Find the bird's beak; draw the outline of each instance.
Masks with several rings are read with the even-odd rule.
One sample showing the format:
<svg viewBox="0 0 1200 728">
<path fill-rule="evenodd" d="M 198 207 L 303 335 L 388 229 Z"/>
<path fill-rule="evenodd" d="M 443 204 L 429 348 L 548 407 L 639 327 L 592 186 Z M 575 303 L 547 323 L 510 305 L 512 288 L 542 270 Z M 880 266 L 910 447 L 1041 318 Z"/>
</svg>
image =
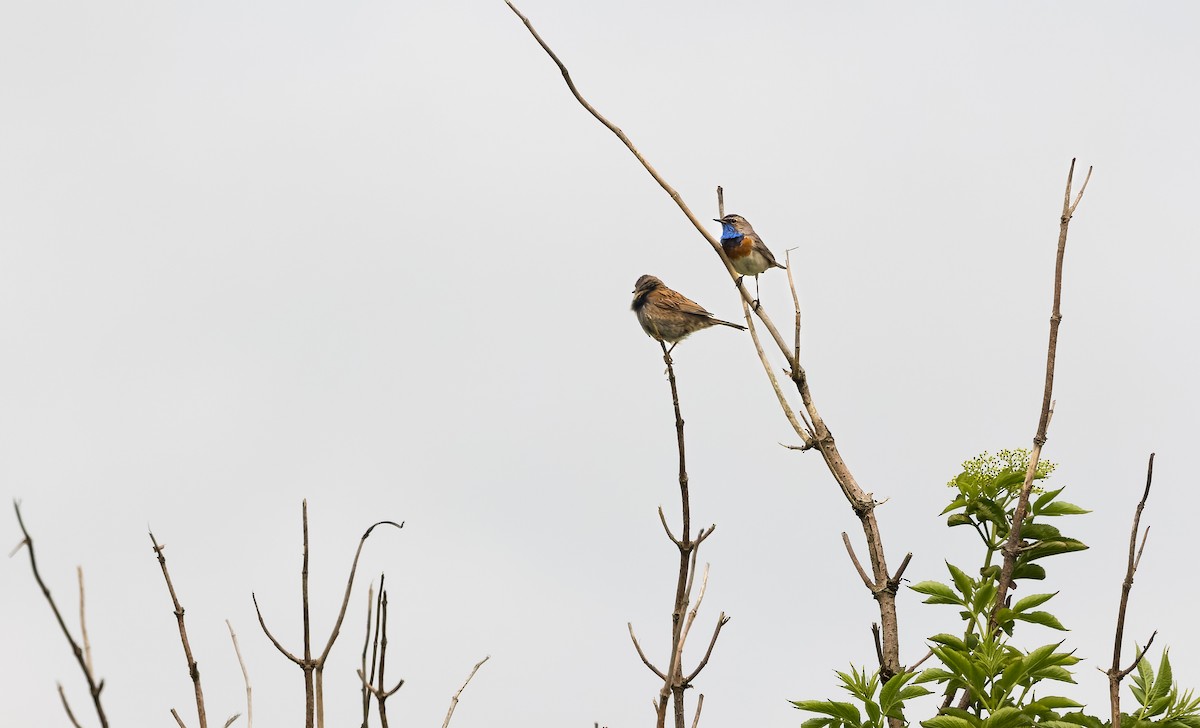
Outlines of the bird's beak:
<svg viewBox="0 0 1200 728">
<path fill-rule="evenodd" d="M 723 220 L 718 218 L 714 218 L 713 221 L 718 222 L 723 222 Z"/>
</svg>

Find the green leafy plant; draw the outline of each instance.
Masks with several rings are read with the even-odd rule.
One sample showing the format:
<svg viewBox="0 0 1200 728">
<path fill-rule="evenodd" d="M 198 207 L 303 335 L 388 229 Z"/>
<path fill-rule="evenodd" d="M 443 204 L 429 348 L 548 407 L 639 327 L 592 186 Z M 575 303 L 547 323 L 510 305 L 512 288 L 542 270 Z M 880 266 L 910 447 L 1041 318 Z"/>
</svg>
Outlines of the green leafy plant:
<svg viewBox="0 0 1200 728">
<path fill-rule="evenodd" d="M 938 714 L 920 723 L 926 728 L 1103 728 L 1111 724 L 1081 711 L 1084 705 L 1057 693 L 1075 681 L 1070 668 L 1081 661 L 1059 641 L 1025 650 L 1011 642 L 1018 622 L 1037 624 L 1058 631 L 1067 630 L 1058 617 L 1043 608 L 1058 592 L 1034 593 L 996 607 L 1004 547 L 1013 526 L 1012 520 L 1029 465 L 1030 451 L 1019 449 L 982 454 L 964 463 L 962 471 L 947 484 L 957 492 L 943 512 L 949 528 L 967 526 L 975 531 L 983 548 L 979 566 L 971 571 L 946 561 L 949 582 L 929 580 L 912 585 L 911 590 L 925 596 L 924 604 L 955 606 L 965 626 L 960 635 L 941 633 L 929 638 L 931 656 L 942 664 L 919 673 L 902 672 L 880 685 L 879 671 L 869 675 L 860 667 L 836 674 L 855 702 L 810 700 L 792 701 L 797 708 L 820 715 L 805 721 L 802 728 L 881 728 L 888 718 L 906 725 L 903 701 L 929 694 L 926 684 L 941 685 L 944 698 Z M 1090 512 L 1060 498 L 1065 488 L 1047 489 L 1040 484 L 1052 475 L 1055 464 L 1043 461 L 1036 468 L 1027 517 L 1022 525 L 1012 580 L 1043 581 L 1048 576 L 1042 560 L 1088 548 L 1083 542 L 1066 535 L 1049 520 Z M 1180 690 L 1173 680 L 1167 653 L 1163 653 L 1157 675 L 1139 652 L 1131 690 L 1140 708 L 1122 721 L 1123 728 L 1200 728 L 1200 699 Z"/>
</svg>

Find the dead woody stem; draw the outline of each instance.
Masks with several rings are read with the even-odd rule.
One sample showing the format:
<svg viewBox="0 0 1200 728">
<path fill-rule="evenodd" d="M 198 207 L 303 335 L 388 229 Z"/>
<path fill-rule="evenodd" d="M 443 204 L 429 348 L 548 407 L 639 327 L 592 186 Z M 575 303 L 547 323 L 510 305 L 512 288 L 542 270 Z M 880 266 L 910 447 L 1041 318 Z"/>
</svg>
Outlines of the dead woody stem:
<svg viewBox="0 0 1200 728">
<path fill-rule="evenodd" d="M 1149 457 L 1144 492 L 1135 510 L 1129 542 L 1126 573 L 1122 586 L 1115 632 L 1113 656 L 1110 669 L 1106 673 L 1108 678 L 1111 715 L 1111 728 L 1121 728 L 1121 719 L 1119 690 L 1121 681 L 1136 668 L 1155 638 L 1156 632 L 1152 634 L 1144 648 L 1138 652 L 1133 662 L 1125 669 L 1120 669 L 1120 663 L 1127 607 L 1134 579 L 1148 535 L 1148 526 L 1138 547 L 1138 532 L 1141 516 L 1149 496 L 1152 482 L 1154 456 L 1153 452 Z"/>
<path fill-rule="evenodd" d="M 399 529 L 403 527 L 403 522 L 379 521 L 366 530 L 360 539 L 351 567 L 339 613 L 323 650 L 319 656 L 313 658 L 309 612 L 308 567 L 309 554 L 307 499 L 302 502 L 303 540 L 303 555 L 301 572 L 303 629 L 303 657 L 297 656 L 285 648 L 268 629 L 255 595 L 251 594 L 260 626 L 268 638 L 281 654 L 301 668 L 304 676 L 305 692 L 305 728 L 313 728 L 314 724 L 319 728 L 324 727 L 323 706 L 323 669 L 329 654 L 340 633 L 340 629 L 348 606 L 358 562 L 364 545 L 375 528 L 382 525 L 389 525 Z"/>
<path fill-rule="evenodd" d="M 1013 516 L 1011 529 L 1003 549 L 1004 559 L 997 585 L 997 591 L 989 621 L 990 630 L 997 629 L 997 614 L 1004 606 L 1008 592 L 1012 585 L 1012 576 L 1020 550 L 1022 525 L 1028 511 L 1029 499 L 1036 473 L 1042 447 L 1046 441 L 1048 426 L 1053 413 L 1052 402 L 1058 332 L 1062 320 L 1061 303 L 1063 268 L 1068 230 L 1071 219 L 1083 196 L 1092 172 L 1091 166 L 1073 202 L 1071 198 L 1073 177 L 1076 160 L 1072 159 L 1065 190 L 1061 216 L 1055 268 L 1053 298 L 1042 407 L 1025 478 Z"/>
<path fill-rule="evenodd" d="M 820 451 L 827 467 L 862 524 L 871 566 L 872 580 L 870 590 L 879 606 L 883 640 L 883 659 L 881 674 L 884 682 L 902 669 L 900 662 L 895 597 L 901 574 L 892 575 L 888 570 L 880 530 L 874 514 L 875 502 L 873 497 L 859 486 L 837 448 L 833 436 L 814 405 L 806 375 L 797 358 L 798 336 L 790 347 L 766 312 L 766 307 L 760 305 L 752 312 L 766 329 L 789 364 L 791 376 L 812 424 L 811 433 L 799 426 L 794 417 L 789 418 L 807 447 L 815 447 Z M 649 163 L 624 132 L 601 114 L 580 94 L 565 65 L 536 31 L 529 20 L 508 0 L 504 0 L 559 69 L 571 93 L 582 106 L 603 125 L 615 134 L 670 197 L 722 261 L 745 304 L 754 304 L 753 298 L 740 282 L 740 277 L 733 269 L 719 242 L 708 231 L 679 194 Z M 893 728 L 899 728 L 899 720 L 890 719 Z"/>
<path fill-rule="evenodd" d="M 200 728 L 207 728 L 207 721 L 203 694 L 198 666 L 193 656 L 188 639 L 185 625 L 184 610 L 178 599 L 169 574 L 164 553 L 164 546 L 158 544 L 152 532 L 148 532 L 149 537 L 152 543 L 153 549 L 159 563 L 171 598 L 190 677 L 193 683 L 199 724 Z M 172 714 L 182 726 L 182 721 L 172 709 Z"/>
</svg>

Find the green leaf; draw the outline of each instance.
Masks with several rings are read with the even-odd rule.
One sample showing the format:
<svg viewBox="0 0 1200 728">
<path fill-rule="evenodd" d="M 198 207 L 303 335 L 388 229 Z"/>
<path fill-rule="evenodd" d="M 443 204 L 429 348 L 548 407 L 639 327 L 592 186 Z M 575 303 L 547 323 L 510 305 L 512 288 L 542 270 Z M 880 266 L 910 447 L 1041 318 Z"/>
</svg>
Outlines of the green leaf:
<svg viewBox="0 0 1200 728">
<path fill-rule="evenodd" d="M 1049 524 L 1035 523 L 1026 523 L 1022 528 L 1021 533 L 1022 538 L 1032 541 L 1054 540 L 1062 538 L 1062 533 L 1055 527 Z"/>
<path fill-rule="evenodd" d="M 1013 572 L 1013 580 L 1021 579 L 1044 580 L 1046 576 L 1045 568 L 1037 564 L 1025 563 L 1018 563 Z"/>
<path fill-rule="evenodd" d="M 968 502 L 966 496 L 960 495 L 952 501 L 939 515 L 941 515 L 963 507 Z"/>
<path fill-rule="evenodd" d="M 978 724 L 961 717 L 948 715 L 939 715 L 920 723 L 926 728 L 977 728 Z"/>
<path fill-rule="evenodd" d="M 1027 613 L 1018 613 L 1014 615 L 1014 619 L 1038 624 L 1062 631 L 1068 631 L 1066 627 L 1061 624 L 1058 619 L 1048 612 L 1042 611 L 1036 611 Z"/>
<path fill-rule="evenodd" d="M 864 706 L 866 710 L 870 724 L 870 725 L 875 726 L 882 724 L 881 716 L 882 717 L 880 706 L 873 701 L 869 701 L 864 701 Z"/>
<path fill-rule="evenodd" d="M 991 714 L 983 724 L 984 728 L 1015 728 L 1028 725 L 1032 722 L 1031 718 L 1020 709 L 1013 707 L 1002 707 Z"/>
<path fill-rule="evenodd" d="M 1031 504 L 1030 511 L 1036 515 L 1040 514 L 1044 508 L 1062 492 L 1063 488 L 1046 492 L 1041 495 Z"/>
<path fill-rule="evenodd" d="M 946 565 L 952 577 L 955 587 L 964 599 L 958 603 L 963 603 L 970 598 L 975 588 L 974 582 L 967 574 L 957 567 L 947 561 Z"/>
<path fill-rule="evenodd" d="M 1158 675 L 1153 684 L 1153 687 L 1150 692 L 1150 701 L 1153 702 L 1169 695 L 1173 681 L 1172 669 L 1169 661 L 1168 650 L 1164 650 L 1161 657 L 1159 665 Z"/>
<path fill-rule="evenodd" d="M 802 701 L 792 701 L 793 706 L 803 710 L 828 715 L 836 719 L 836 723 L 841 723 L 857 728 L 861 725 L 861 717 L 857 708 L 849 703 L 830 701 L 806 700 Z"/>
<path fill-rule="evenodd" d="M 994 582 L 989 582 L 980 586 L 973 598 L 972 605 L 976 613 L 981 614 L 987 613 L 991 608 L 996 596 L 997 589 Z"/>
<path fill-rule="evenodd" d="M 898 696 L 900 701 L 903 701 L 931 694 L 933 692 L 922 686 L 918 685 L 908 685 L 900 691 Z"/>
<path fill-rule="evenodd" d="M 972 525 L 976 522 L 969 516 L 961 513 L 956 513 L 951 515 L 947 519 L 947 526 L 952 527 L 964 525 Z"/>
<path fill-rule="evenodd" d="M 1085 706 L 1066 697 L 1054 696 L 1046 696 L 1038 698 L 1036 702 L 1050 709 L 1077 708 L 1081 708 Z"/>
<path fill-rule="evenodd" d="M 1064 714 L 1061 718 L 1063 722 L 1079 726 L 1084 726 L 1084 728 L 1106 728 L 1107 723 L 1093 716 L 1083 714 L 1081 711 L 1072 713 Z"/>
<path fill-rule="evenodd" d="M 940 633 L 929 638 L 930 642 L 948 647 L 961 652 L 966 652 L 970 650 L 965 643 L 957 636 L 944 633 Z"/>
<path fill-rule="evenodd" d="M 802 722 L 801 728 L 836 728 L 841 725 L 840 721 L 834 719 L 824 718 L 811 718 Z M 797 709 L 801 707 L 796 704 Z"/>
<path fill-rule="evenodd" d="M 975 513 L 981 518 L 991 522 L 999 526 L 1007 527 L 1008 521 L 1007 515 L 1002 507 L 993 501 L 987 498 L 981 498 L 968 505 L 968 513 Z"/>
<path fill-rule="evenodd" d="M 954 678 L 954 674 L 940 668 L 930 668 L 921 672 L 914 680 L 914 684 L 930 682 L 942 682 Z"/>
<path fill-rule="evenodd" d="M 1051 504 L 1036 514 L 1040 516 L 1055 516 L 1074 515 L 1090 513 L 1092 511 L 1071 503 L 1063 501 L 1058 501 Z"/>
<path fill-rule="evenodd" d="M 1075 539 L 1066 538 L 1061 540 L 1041 541 L 1035 544 L 1022 554 L 1022 559 L 1027 562 L 1054 555 L 1084 550 L 1088 548 L 1085 544 Z"/>
<path fill-rule="evenodd" d="M 1050 666 L 1030 673 L 1037 679 L 1050 679 L 1074 684 L 1076 682 L 1069 671 L 1064 668 L 1057 666 Z"/>
<path fill-rule="evenodd" d="M 929 595 L 923 603 L 930 604 L 941 604 L 964 605 L 963 600 L 957 596 L 953 590 L 947 585 L 936 581 L 924 581 L 910 586 L 910 589 L 919 593 Z"/>
<path fill-rule="evenodd" d="M 1033 607 L 1039 606 L 1056 596 L 1057 592 L 1053 593 L 1035 594 L 1027 596 L 1021 599 L 1012 607 L 1012 611 L 1017 612 L 1022 612 Z"/>
</svg>

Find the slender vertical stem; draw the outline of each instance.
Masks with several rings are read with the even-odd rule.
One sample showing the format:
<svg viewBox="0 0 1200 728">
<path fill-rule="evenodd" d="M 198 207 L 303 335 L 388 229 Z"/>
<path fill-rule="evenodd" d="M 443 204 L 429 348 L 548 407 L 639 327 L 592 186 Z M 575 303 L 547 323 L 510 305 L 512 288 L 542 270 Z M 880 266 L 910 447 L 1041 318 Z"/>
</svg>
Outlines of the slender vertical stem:
<svg viewBox="0 0 1200 728">
<path fill-rule="evenodd" d="M 1121 670 L 1120 663 L 1127 607 L 1134 580 L 1134 576 L 1140 559 L 1140 551 L 1137 547 L 1140 519 L 1149 495 L 1151 487 L 1155 454 L 1151 452 L 1148 463 L 1145 488 L 1142 496 L 1135 510 L 1129 541 L 1126 572 L 1122 585 L 1114 641 L 1113 655 L 1111 667 L 1106 673 L 1108 677 L 1111 715 L 1111 728 L 1121 728 L 1120 699 L 1119 690 L 1120 682 L 1129 673 Z M 1144 549 L 1146 536 L 1141 542 Z M 1137 665 L 1136 660 L 1130 669 Z"/>
<path fill-rule="evenodd" d="M 996 618 L 1012 585 L 1012 577 L 1019 551 L 1022 526 L 1028 510 L 1029 499 L 1036 473 L 1042 447 L 1046 441 L 1047 432 L 1052 414 L 1053 391 L 1058 333 L 1062 319 L 1061 308 L 1062 277 L 1069 224 L 1090 180 L 1092 170 L 1091 166 L 1073 203 L 1071 198 L 1073 177 L 1076 160 L 1072 159 L 1066 185 L 1060 222 L 1054 280 L 1052 310 L 1050 322 L 1042 405 L 1025 478 L 1013 517 L 1011 529 L 1003 549 L 1004 559 L 997 585 L 997 591 L 989 621 L 990 630 L 995 630 L 997 626 Z"/>
</svg>

